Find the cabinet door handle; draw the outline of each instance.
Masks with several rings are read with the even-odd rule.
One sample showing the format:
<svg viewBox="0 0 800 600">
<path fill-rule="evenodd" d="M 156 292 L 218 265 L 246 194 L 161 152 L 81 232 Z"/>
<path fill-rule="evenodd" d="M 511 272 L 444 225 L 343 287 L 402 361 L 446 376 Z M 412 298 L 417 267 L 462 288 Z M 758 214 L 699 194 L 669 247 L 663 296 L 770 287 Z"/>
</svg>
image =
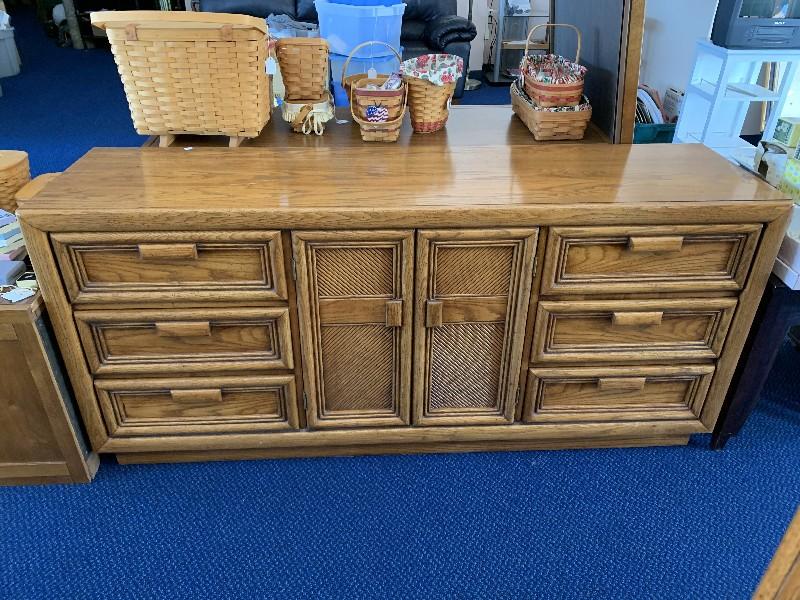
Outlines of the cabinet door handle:
<svg viewBox="0 0 800 600">
<path fill-rule="evenodd" d="M 403 300 L 392 300 L 386 302 L 386 327 L 401 327 L 403 322 L 403 313 L 402 315 L 403 304 Z"/>
<path fill-rule="evenodd" d="M 661 324 L 663 317 L 663 312 L 614 312 L 612 315 L 612 326 L 618 327 L 656 326 Z"/>
<path fill-rule="evenodd" d="M 194 389 L 192 390 L 171 390 L 170 395 L 173 402 L 180 403 L 218 403 L 222 402 L 222 389 Z"/>
<path fill-rule="evenodd" d="M 141 260 L 196 260 L 198 256 L 196 244 L 188 243 L 184 244 L 138 244 L 138 251 Z"/>
<path fill-rule="evenodd" d="M 633 252 L 678 252 L 682 250 L 684 241 L 683 236 L 636 237 L 629 237 L 628 246 L 629 250 Z"/>
<path fill-rule="evenodd" d="M 646 377 L 614 377 L 612 378 L 600 378 L 598 384 L 600 391 L 617 392 L 640 391 L 644 389 L 646 382 Z"/>
<path fill-rule="evenodd" d="M 155 324 L 157 335 L 163 337 L 206 337 L 211 335 L 211 326 L 210 322 L 204 321 L 192 321 L 188 322 L 160 322 Z"/>
<path fill-rule="evenodd" d="M 426 327 L 430 328 L 443 326 L 443 306 L 441 301 L 433 300 L 428 300 L 426 303 Z"/>
</svg>

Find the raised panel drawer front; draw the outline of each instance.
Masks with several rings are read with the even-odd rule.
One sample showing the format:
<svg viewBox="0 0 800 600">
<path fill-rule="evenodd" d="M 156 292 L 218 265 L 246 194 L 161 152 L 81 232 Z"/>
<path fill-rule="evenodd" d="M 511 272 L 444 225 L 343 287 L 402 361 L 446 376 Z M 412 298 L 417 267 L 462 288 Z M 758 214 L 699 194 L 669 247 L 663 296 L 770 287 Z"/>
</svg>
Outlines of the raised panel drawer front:
<svg viewBox="0 0 800 600">
<path fill-rule="evenodd" d="M 280 236 L 278 231 L 231 232 L 153 232 L 131 233 L 76 233 L 52 235 L 55 251 L 69 296 L 74 303 L 191 301 L 196 302 L 221 300 L 240 301 L 286 300 L 287 295 Z"/>
<path fill-rule="evenodd" d="M 85 352 L 92 370 L 99 375 L 127 374 L 198 373 L 213 371 L 273 369 L 289 369 L 293 366 L 288 308 L 243 308 L 222 310 L 173 310 L 103 311 L 79 310 L 74 313 Z"/>
<path fill-rule="evenodd" d="M 584 301 L 541 301 L 538 306 L 531 360 L 537 363 L 572 362 L 576 363 L 625 361 L 633 362 L 713 359 L 719 357 L 737 302 L 734 298 L 708 298 L 707 299 Z"/>
<path fill-rule="evenodd" d="M 529 372 L 524 420 L 530 423 L 567 423 L 666 420 L 698 420 L 714 370 L 713 365 L 697 366 L 661 367 L 543 368 L 532 368 Z"/>
<path fill-rule="evenodd" d="M 309 426 L 313 428 L 405 425 L 410 422 L 410 394 L 413 276 L 413 232 L 408 230 L 365 231 L 293 232 L 293 244 L 297 270 L 298 301 L 304 361 L 305 388 L 308 399 L 307 413 Z"/>
<path fill-rule="evenodd" d="M 255 377 L 206 377 L 171 379 L 102 379 L 95 382 L 102 413 L 110 436 L 165 436 L 191 434 L 253 433 L 267 431 L 282 431 L 296 429 L 298 424 L 294 377 L 288 375 Z"/>
<path fill-rule="evenodd" d="M 533 256 L 537 238 L 537 229 L 485 229 L 481 230 L 425 230 L 418 233 L 417 256 L 417 294 L 415 340 L 415 384 L 414 401 L 415 423 L 423 425 L 507 424 L 513 421 L 516 395 L 533 270 Z"/>
<path fill-rule="evenodd" d="M 602 227 L 554 227 L 550 229 L 542 281 L 543 294 L 573 294 L 678 291 L 738 290 L 743 288 L 762 228 L 759 224 L 737 225 Z"/>
</svg>

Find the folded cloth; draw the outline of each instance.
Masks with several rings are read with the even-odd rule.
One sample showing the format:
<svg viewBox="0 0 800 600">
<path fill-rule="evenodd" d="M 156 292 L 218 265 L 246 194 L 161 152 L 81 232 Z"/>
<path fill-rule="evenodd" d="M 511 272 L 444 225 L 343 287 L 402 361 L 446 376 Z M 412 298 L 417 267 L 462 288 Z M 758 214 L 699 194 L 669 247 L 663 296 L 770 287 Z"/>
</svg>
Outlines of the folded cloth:
<svg viewBox="0 0 800 600">
<path fill-rule="evenodd" d="M 426 25 L 423 37 L 431 48 L 442 50 L 449 44 L 455 42 L 470 42 L 477 36 L 477 30 L 474 24 L 470 21 L 462 17 L 454 15 L 449 15 L 440 17 L 431 21 Z"/>
<path fill-rule="evenodd" d="M 317 37 L 319 33 L 317 24 L 296 21 L 284 14 L 270 14 L 266 20 L 271 38 L 310 37 Z"/>
</svg>

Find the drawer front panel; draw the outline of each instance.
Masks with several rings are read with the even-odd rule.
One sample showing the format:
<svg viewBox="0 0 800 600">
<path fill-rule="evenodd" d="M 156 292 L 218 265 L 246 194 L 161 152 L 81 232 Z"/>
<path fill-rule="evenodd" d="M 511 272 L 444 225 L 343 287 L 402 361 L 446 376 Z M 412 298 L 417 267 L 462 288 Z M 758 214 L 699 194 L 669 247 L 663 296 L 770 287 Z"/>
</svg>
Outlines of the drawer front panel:
<svg viewBox="0 0 800 600">
<path fill-rule="evenodd" d="M 758 240 L 762 225 L 711 225 L 705 226 L 609 227 L 550 228 L 542 285 L 543 294 L 576 294 L 675 291 L 737 290 L 743 288 Z"/>
<path fill-rule="evenodd" d="M 123 380 L 119 379 L 99 380 L 95 383 L 104 419 L 110 436 L 153 436 L 210 433 L 255 433 L 265 431 L 284 431 L 298 428 L 298 419 L 293 376 L 267 376 L 263 377 L 239 377 Z"/>
<path fill-rule="evenodd" d="M 285 300 L 287 296 L 280 236 L 278 231 L 260 232 L 192 232 L 80 234 L 54 234 L 52 238 L 68 292 L 74 303 L 129 302 L 146 303 L 181 300 L 198 302 L 219 300 L 250 301 Z"/>
<path fill-rule="evenodd" d="M 227 370 L 291 369 L 293 365 L 288 308 L 249 308 L 248 309 L 202 310 L 76 311 L 75 317 L 83 345 L 91 367 L 96 374 L 102 375 L 146 373 L 192 373 Z"/>
<path fill-rule="evenodd" d="M 413 280 L 413 234 L 408 230 L 388 231 L 330 232 L 293 232 L 293 241 L 298 277 L 298 294 L 302 341 L 304 346 L 306 391 L 309 400 L 307 414 L 311 428 L 392 426 L 409 424 Z"/>
<path fill-rule="evenodd" d="M 569 423 L 659 420 L 698 420 L 714 370 L 713 366 L 683 366 L 679 367 L 615 367 L 559 369 L 529 369 L 524 421 L 531 423 Z"/>
<path fill-rule="evenodd" d="M 677 300 L 603 301 L 539 302 L 531 361 L 538 363 L 571 362 L 636 362 L 713 359 L 719 356 L 737 303 L 734 298 Z"/>
<path fill-rule="evenodd" d="M 415 335 L 415 422 L 420 425 L 505 424 L 513 421 L 518 378 L 523 344 L 525 317 L 529 303 L 532 272 L 531 266 L 538 233 L 536 229 L 466 229 L 462 230 L 423 230 L 418 233 L 417 280 L 417 321 Z"/>
</svg>

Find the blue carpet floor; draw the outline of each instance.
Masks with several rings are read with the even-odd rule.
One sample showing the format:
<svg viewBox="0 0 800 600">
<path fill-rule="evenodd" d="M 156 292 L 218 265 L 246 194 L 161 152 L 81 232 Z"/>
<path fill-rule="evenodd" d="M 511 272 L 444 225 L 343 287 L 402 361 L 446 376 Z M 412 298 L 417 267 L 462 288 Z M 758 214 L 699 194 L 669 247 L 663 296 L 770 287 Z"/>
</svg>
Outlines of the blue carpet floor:
<svg viewBox="0 0 800 600">
<path fill-rule="evenodd" d="M 122 467 L 106 459 L 93 485 L 0 489 L 0 599 L 285 598 L 371 598 L 748 599 L 800 500 L 800 412 L 797 375 L 800 354 L 787 344 L 782 350 L 762 402 L 743 432 L 721 452 L 710 452 L 706 435 L 681 448 L 312 459 Z M 0 147 L 28 150 L 35 173 L 63 169 L 92 145 L 138 145 L 111 57 L 104 51 L 79 52 L 55 47 L 26 15 L 17 15 L 17 39 L 25 61 L 22 75 L 1 80 L 6 95 L 0 99 Z"/>
</svg>

